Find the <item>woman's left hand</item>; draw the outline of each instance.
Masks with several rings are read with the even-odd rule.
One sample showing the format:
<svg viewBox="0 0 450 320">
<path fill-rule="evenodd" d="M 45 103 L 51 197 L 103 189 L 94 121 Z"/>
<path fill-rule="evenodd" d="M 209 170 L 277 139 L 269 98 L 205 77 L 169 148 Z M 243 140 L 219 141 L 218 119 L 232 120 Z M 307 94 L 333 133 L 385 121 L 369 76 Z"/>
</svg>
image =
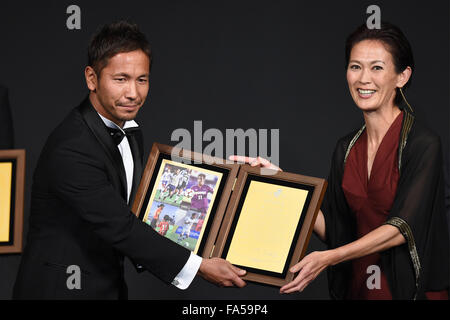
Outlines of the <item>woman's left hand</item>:
<svg viewBox="0 0 450 320">
<path fill-rule="evenodd" d="M 332 250 L 328 250 L 324 251 L 319 251 L 313 252 L 306 256 L 297 264 L 290 268 L 290 272 L 294 273 L 299 272 L 299 273 L 295 279 L 281 288 L 279 293 L 290 293 L 298 291 L 302 292 L 321 272 L 333 263 L 334 254 Z"/>
</svg>

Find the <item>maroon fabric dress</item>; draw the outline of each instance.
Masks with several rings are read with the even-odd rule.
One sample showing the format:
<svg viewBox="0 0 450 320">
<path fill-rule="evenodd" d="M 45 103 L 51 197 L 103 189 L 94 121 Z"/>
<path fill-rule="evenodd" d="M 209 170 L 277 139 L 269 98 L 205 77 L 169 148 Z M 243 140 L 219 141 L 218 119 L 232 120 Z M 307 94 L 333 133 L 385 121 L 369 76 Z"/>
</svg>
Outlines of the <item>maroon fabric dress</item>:
<svg viewBox="0 0 450 320">
<path fill-rule="evenodd" d="M 398 161 L 398 147 L 403 117 L 403 111 L 394 121 L 382 140 L 375 157 L 369 180 L 367 165 L 367 134 L 365 129 L 349 153 L 345 167 L 342 183 L 342 187 L 348 204 L 351 210 L 355 214 L 358 239 L 385 223 L 394 201 L 399 178 Z M 350 299 L 393 299 L 382 267 L 379 253 L 375 253 L 370 255 L 356 259 L 352 261 L 352 280 L 350 286 Z M 376 265 L 381 269 L 380 289 L 369 289 L 366 282 L 371 273 L 367 273 L 367 268 L 372 265 Z M 428 299 L 449 299 L 446 292 L 438 293 L 427 293 Z"/>
</svg>

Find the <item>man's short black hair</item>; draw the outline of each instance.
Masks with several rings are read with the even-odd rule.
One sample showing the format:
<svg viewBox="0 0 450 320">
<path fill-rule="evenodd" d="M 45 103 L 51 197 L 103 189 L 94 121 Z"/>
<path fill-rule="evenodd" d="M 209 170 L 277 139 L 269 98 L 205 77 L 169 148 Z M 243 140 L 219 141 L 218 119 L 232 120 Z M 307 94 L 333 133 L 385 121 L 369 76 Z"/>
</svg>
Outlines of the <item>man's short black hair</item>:
<svg viewBox="0 0 450 320">
<path fill-rule="evenodd" d="M 88 65 L 91 66 L 99 77 L 102 69 L 107 65 L 109 59 L 119 53 L 141 50 L 149 57 L 151 66 L 151 47 L 144 34 L 138 28 L 137 24 L 122 20 L 108 24 L 107 24 L 98 29 L 91 40 L 88 49 Z"/>
</svg>

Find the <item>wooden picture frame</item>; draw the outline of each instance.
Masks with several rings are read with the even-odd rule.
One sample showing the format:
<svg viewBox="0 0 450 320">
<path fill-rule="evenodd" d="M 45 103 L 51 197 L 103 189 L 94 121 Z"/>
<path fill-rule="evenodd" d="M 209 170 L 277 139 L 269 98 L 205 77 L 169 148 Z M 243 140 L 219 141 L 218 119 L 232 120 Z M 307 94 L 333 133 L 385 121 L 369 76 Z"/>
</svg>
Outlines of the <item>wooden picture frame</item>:
<svg viewBox="0 0 450 320">
<path fill-rule="evenodd" d="M 159 231 L 172 227 L 177 227 L 176 231 L 172 229 L 164 235 L 175 242 L 175 237 L 182 238 L 185 229 L 179 230 L 180 226 L 174 223 L 174 219 L 179 219 L 181 225 L 184 221 L 188 226 L 189 218 L 197 222 L 193 228 L 197 228 L 201 219 L 202 224 L 198 232 L 198 238 L 194 248 L 182 240 L 181 244 L 200 256 L 207 258 L 211 256 L 214 245 L 236 178 L 239 168 L 238 164 L 226 164 L 225 160 L 204 155 L 187 150 L 158 143 L 154 143 L 151 150 L 142 178 L 133 203 L 132 210 L 135 215 Z M 212 195 L 213 199 L 209 201 L 208 208 L 195 208 L 185 205 L 185 196 L 180 200 L 180 188 L 174 197 L 170 183 L 163 189 L 163 175 L 177 169 L 189 172 L 189 180 L 191 184 L 196 173 L 198 179 L 201 173 L 209 177 L 218 177 L 212 192 L 206 192 L 208 196 Z M 167 215 L 171 223 L 167 226 L 157 226 Z M 150 222 L 149 215 L 153 207 L 158 208 L 151 213 L 159 216 Z M 166 208 L 171 209 L 172 215 L 164 214 Z M 185 218 L 179 214 L 186 210 Z M 192 211 L 196 215 L 196 219 L 190 215 Z M 192 240 L 188 232 L 187 240 Z M 197 204 L 200 196 L 196 195 Z M 170 199 L 177 199 L 170 204 Z M 162 193 L 166 198 L 160 198 Z M 179 205 L 179 210 L 174 208 Z M 162 207 L 161 211 L 155 212 Z M 158 193 L 157 188 L 161 188 Z"/>
<path fill-rule="evenodd" d="M 24 195 L 25 169 L 25 150 L 21 149 L 15 149 L 13 150 L 0 150 L 0 254 L 5 254 L 18 253 L 22 252 L 23 217 Z"/>
<path fill-rule="evenodd" d="M 246 276 L 242 279 L 280 287 L 293 280 L 295 275 L 289 272 L 289 268 L 298 263 L 305 254 L 318 212 L 325 193 L 327 182 L 323 179 L 283 172 L 274 172 L 270 175 L 261 173 L 261 168 L 244 165 L 240 169 L 236 184 L 221 228 L 215 246 L 213 257 L 221 257 L 247 271 Z M 281 229 L 270 232 L 263 232 L 271 221 Z M 277 202 L 282 199 L 283 209 L 266 212 Z M 278 240 L 275 242 L 276 249 L 268 248 L 273 244 L 271 237 Z M 273 250 L 278 250 L 284 252 L 284 259 L 275 257 L 283 255 Z M 284 198 L 278 198 L 272 203 L 271 197 L 280 197 L 281 194 Z M 233 238 L 239 245 L 233 246 Z M 302 211 L 298 217 L 299 211 L 297 207 Z M 290 197 L 295 200 L 289 202 Z M 302 197 L 303 204 L 299 201 Z M 251 200 L 251 204 L 245 203 Z M 240 260 L 247 263 L 239 263 Z"/>
</svg>

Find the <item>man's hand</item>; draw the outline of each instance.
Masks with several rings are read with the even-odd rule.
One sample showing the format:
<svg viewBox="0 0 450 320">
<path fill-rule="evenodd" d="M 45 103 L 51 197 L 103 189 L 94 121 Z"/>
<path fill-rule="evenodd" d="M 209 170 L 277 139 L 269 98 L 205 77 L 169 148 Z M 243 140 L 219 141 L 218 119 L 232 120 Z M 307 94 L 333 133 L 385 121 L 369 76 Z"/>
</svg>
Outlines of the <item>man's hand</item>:
<svg viewBox="0 0 450 320">
<path fill-rule="evenodd" d="M 203 259 L 199 269 L 198 274 L 204 278 L 204 279 L 221 287 L 229 287 L 236 286 L 242 288 L 247 284 L 240 277 L 244 276 L 247 272 L 234 266 L 227 261 L 223 259 L 219 258 L 212 258 L 210 259 Z"/>
</svg>

